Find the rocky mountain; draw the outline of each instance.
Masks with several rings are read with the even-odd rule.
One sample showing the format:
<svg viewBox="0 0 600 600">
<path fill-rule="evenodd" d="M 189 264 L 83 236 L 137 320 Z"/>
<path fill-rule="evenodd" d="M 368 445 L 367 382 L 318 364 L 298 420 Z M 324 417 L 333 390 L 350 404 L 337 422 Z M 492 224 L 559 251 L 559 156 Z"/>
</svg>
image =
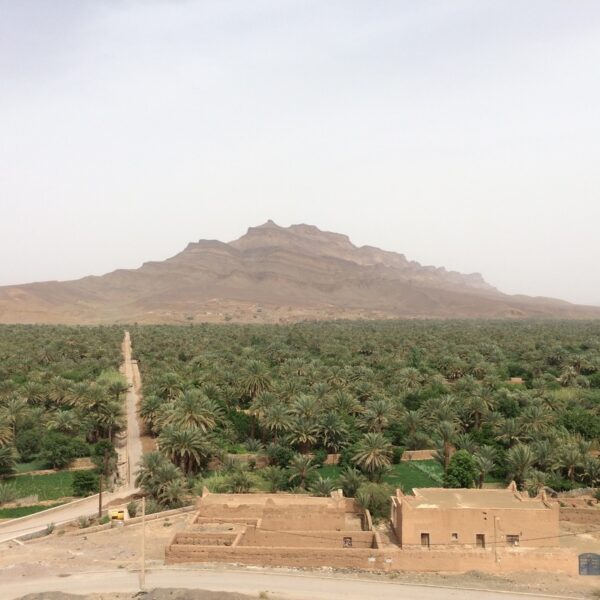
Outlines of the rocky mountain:
<svg viewBox="0 0 600 600">
<path fill-rule="evenodd" d="M 322 231 L 312 225 L 293 225 L 285 229 L 270 221 L 249 229 L 245 235 L 229 244 L 210 239 L 191 243 L 180 254 L 161 262 L 149 262 L 136 269 L 115 271 L 99 277 L 93 276 L 66 282 L 48 282 L 0 287 L 0 322 L 93 323 L 128 322 L 221 322 L 231 320 L 245 322 L 286 322 L 307 319 L 350 318 L 493 318 L 515 317 L 600 318 L 600 308 L 579 306 L 557 300 L 506 295 L 491 286 L 478 274 L 463 274 L 410 261 L 403 255 L 368 246 L 357 247 L 344 235 Z"/>
</svg>

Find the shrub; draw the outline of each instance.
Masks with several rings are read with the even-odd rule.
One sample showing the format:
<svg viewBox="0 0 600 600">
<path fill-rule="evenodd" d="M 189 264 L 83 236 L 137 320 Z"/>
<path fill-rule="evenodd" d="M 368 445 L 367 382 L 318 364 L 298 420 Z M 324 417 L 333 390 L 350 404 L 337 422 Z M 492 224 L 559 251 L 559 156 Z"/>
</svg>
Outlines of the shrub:
<svg viewBox="0 0 600 600">
<path fill-rule="evenodd" d="M 2 505 L 13 501 L 17 498 L 17 494 L 16 487 L 13 485 L 7 484 L 3 483 L 5 484 L 0 484 L 0 505 Z"/>
<path fill-rule="evenodd" d="M 78 524 L 79 528 L 83 529 L 89 527 L 91 523 L 90 517 L 81 515 L 78 519 Z"/>
<path fill-rule="evenodd" d="M 467 450 L 459 450 L 452 456 L 443 480 L 443 486 L 447 488 L 469 488 L 473 487 L 477 474 L 477 470 L 473 456 Z"/>
<path fill-rule="evenodd" d="M 369 482 L 362 485 L 358 490 L 356 495 L 356 499 L 359 504 L 370 512 L 373 519 L 379 520 L 388 516 L 390 508 L 390 498 L 394 492 L 393 488 L 387 484 L 380 484 Z"/>
<path fill-rule="evenodd" d="M 404 453 L 405 449 L 403 446 L 395 446 L 393 447 L 392 456 L 392 463 L 395 464 L 400 464 L 401 462 L 402 457 Z"/>
<path fill-rule="evenodd" d="M 137 513 L 137 509 L 138 507 L 136 502 L 132 501 L 127 504 L 127 510 L 130 518 L 135 518 Z"/>
<path fill-rule="evenodd" d="M 323 449 L 319 449 L 314 452 L 312 461 L 319 469 L 324 464 L 327 459 L 328 455 L 327 451 Z"/>
<path fill-rule="evenodd" d="M 95 472 L 88 470 L 76 471 L 73 476 L 73 494 L 76 496 L 87 496 L 98 492 L 99 488 L 99 476 Z"/>
<path fill-rule="evenodd" d="M 49 463 L 54 469 L 61 469 L 66 467 L 77 457 L 86 455 L 89 447 L 81 440 L 56 431 L 51 431 L 45 434 L 42 444 L 41 457 Z"/>
<path fill-rule="evenodd" d="M 334 481 L 331 478 L 319 476 L 313 480 L 309 486 L 309 491 L 312 495 L 321 497 L 325 497 L 329 496 L 335 487 Z"/>
<path fill-rule="evenodd" d="M 267 455 L 268 455 L 270 464 L 284 468 L 287 468 L 295 454 L 291 448 L 275 444 L 270 444 L 267 449 Z"/>
<path fill-rule="evenodd" d="M 21 462 L 29 462 L 35 459 L 41 450 L 41 442 L 42 436 L 40 431 L 35 429 L 25 429 L 18 432 L 15 441 L 15 445 L 19 455 Z"/>
</svg>

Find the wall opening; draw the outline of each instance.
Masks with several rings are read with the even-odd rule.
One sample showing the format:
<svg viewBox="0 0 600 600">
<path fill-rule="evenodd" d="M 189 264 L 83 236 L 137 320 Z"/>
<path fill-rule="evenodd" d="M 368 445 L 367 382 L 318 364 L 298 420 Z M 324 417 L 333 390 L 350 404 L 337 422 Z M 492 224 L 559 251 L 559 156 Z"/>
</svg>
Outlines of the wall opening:
<svg viewBox="0 0 600 600">
<path fill-rule="evenodd" d="M 481 548 L 485 548 L 485 534 L 476 534 L 476 547 Z"/>
<path fill-rule="evenodd" d="M 518 546 L 519 544 L 520 539 L 519 535 L 515 534 L 507 534 L 506 537 L 506 541 L 508 545 L 513 546 Z"/>
<path fill-rule="evenodd" d="M 430 534 L 428 533 L 421 533 L 421 546 L 429 548 L 430 546 Z"/>
</svg>

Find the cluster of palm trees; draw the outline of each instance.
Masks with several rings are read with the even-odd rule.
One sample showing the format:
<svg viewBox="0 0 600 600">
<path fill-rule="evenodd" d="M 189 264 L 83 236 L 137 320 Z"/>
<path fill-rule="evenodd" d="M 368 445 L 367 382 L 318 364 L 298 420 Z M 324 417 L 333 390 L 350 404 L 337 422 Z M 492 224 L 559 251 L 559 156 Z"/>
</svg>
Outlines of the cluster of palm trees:
<svg viewBox="0 0 600 600">
<path fill-rule="evenodd" d="M 326 488 L 331 484 L 315 474 L 314 452 L 342 453 L 347 476 L 380 481 L 401 449 L 436 448 L 439 462 L 446 470 L 454 450 L 465 449 L 473 456 L 478 474 L 473 484 L 481 486 L 487 478 L 515 479 L 520 486 L 534 492 L 544 485 L 562 489 L 578 485 L 598 486 L 598 461 L 595 442 L 600 435 L 600 324 L 572 322 L 413 322 L 359 322 L 307 323 L 285 326 L 253 325 L 147 326 L 132 328 L 134 351 L 140 360 L 144 384 L 143 417 L 150 431 L 158 436 L 159 450 L 188 478 L 201 475 L 212 458 L 241 447 L 288 448 L 295 453 L 282 474 L 276 464 L 264 471 L 267 483 Z M 238 476 L 237 488 L 243 488 L 252 477 L 247 474 Z M 509 383 L 510 377 L 521 377 L 522 384 Z"/>
<path fill-rule="evenodd" d="M 80 441 L 80 448 L 102 439 L 112 440 L 124 424 L 122 397 L 127 388 L 124 380 L 117 370 L 121 357 L 119 348 L 123 333 L 119 328 L 91 328 L 35 326 L 0 326 L 0 453 L 0 470 L 4 476 L 13 472 L 17 461 L 29 461 L 43 456 L 50 443 L 63 446 L 71 439 Z"/>
</svg>

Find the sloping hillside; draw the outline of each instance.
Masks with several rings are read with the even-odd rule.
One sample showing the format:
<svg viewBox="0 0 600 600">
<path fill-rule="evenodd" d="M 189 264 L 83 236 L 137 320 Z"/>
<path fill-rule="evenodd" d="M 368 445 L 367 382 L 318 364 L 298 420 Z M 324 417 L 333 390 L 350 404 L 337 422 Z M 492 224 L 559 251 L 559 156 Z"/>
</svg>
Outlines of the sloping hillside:
<svg viewBox="0 0 600 600">
<path fill-rule="evenodd" d="M 180 254 L 161 262 L 150 262 L 137 269 L 115 271 L 100 277 L 90 277 L 68 282 L 46 282 L 0 288 L 0 322 L 63 322 L 67 323 L 229 321 L 282 322 L 311 318 L 393 318 L 444 317 L 469 318 L 533 317 L 600 318 L 600 308 L 578 306 L 557 300 L 504 295 L 490 285 L 478 274 L 461 274 L 407 260 L 405 256 L 368 246 L 355 247 L 345 235 L 320 231 L 315 226 L 299 225 L 283 228 L 270 221 L 261 226 L 250 228 L 245 236 L 230 243 L 208 240 L 191 243 Z"/>
</svg>

